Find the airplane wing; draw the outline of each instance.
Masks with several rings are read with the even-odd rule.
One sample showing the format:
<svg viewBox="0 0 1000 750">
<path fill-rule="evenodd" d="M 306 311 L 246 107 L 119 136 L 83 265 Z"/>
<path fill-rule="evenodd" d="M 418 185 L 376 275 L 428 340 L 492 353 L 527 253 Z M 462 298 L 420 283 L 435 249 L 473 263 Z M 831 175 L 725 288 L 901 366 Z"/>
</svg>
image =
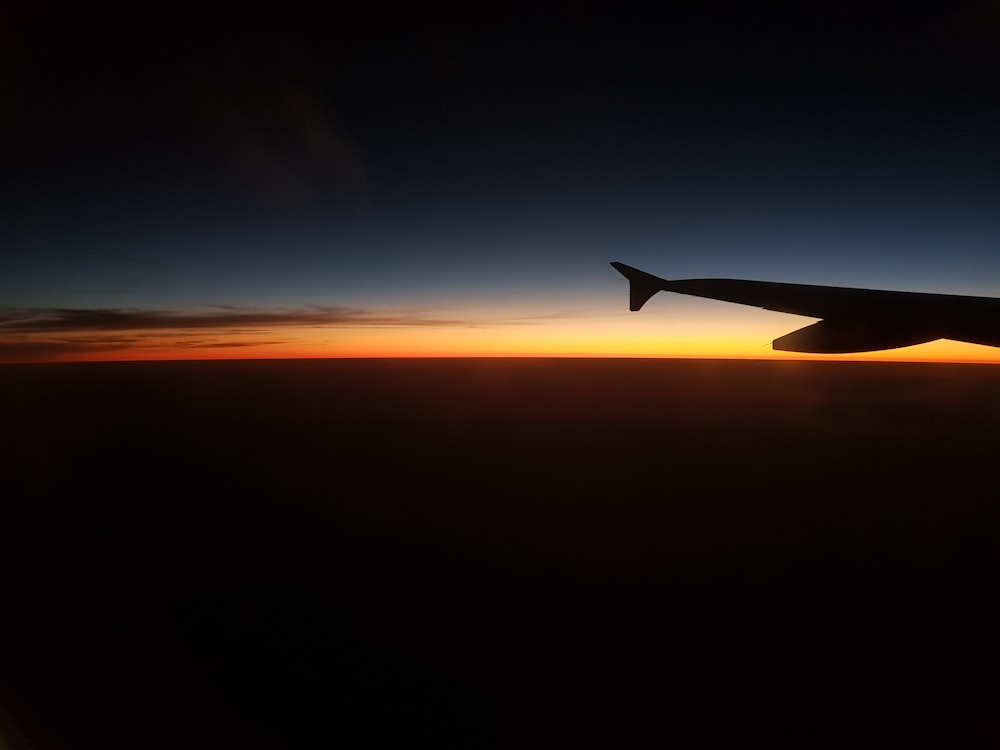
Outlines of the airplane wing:
<svg viewBox="0 0 1000 750">
<path fill-rule="evenodd" d="M 611 262 L 612 266 L 628 279 L 630 286 L 630 310 L 637 311 L 659 290 L 758 307 L 769 310 L 821 319 L 815 323 L 774 340 L 772 345 L 775 350 L 815 353 L 843 353 L 881 350 L 913 345 L 944 338 L 1000 347 L 1000 299 L 968 296 L 878 290 L 729 279 L 696 279 L 666 280 L 619 262 Z"/>
</svg>

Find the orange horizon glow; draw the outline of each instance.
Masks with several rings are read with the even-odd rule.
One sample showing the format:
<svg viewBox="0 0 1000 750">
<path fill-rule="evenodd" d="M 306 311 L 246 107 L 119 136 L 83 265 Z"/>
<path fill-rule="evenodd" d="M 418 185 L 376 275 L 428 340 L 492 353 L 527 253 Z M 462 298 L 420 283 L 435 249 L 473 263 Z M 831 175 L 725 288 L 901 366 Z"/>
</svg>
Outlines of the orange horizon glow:
<svg viewBox="0 0 1000 750">
<path fill-rule="evenodd" d="M 465 300 L 448 306 L 362 310 L 314 305 L 285 308 L 214 308 L 169 312 L 132 309 L 42 311 L 36 315 L 22 314 L 17 327 L 0 328 L 0 362 L 14 363 L 352 358 L 560 357 L 599 358 L 663 358 L 1000 363 L 1000 348 L 943 340 L 898 349 L 846 354 L 808 354 L 772 350 L 772 340 L 811 323 L 809 318 L 698 299 L 653 298 L 642 313 L 629 312 L 622 284 L 597 307 L 590 298 Z"/>
<path fill-rule="evenodd" d="M 127 348 L 92 346 L 81 335 L 78 348 L 44 354 L 7 357 L 5 362 L 18 363 L 351 358 L 483 358 L 487 357 L 616 358 L 672 358 L 987 363 L 1000 364 L 1000 349 L 946 340 L 899 349 L 836 355 L 804 354 L 771 350 L 769 340 L 780 333 L 747 326 L 721 327 L 717 322 L 675 328 L 665 336 L 661 320 L 656 331 L 652 324 L 622 326 L 620 317 L 584 323 L 573 320 L 491 327 L 302 329 L 235 334 L 222 331 L 196 348 L 176 344 L 186 332 L 158 330 L 141 339 L 141 343 Z"/>
</svg>

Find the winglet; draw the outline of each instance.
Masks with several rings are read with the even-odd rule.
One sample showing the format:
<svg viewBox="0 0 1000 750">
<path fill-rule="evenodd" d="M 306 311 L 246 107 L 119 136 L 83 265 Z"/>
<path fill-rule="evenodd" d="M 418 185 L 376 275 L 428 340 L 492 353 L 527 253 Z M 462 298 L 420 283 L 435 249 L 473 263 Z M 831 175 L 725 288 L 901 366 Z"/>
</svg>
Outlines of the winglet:
<svg viewBox="0 0 1000 750">
<path fill-rule="evenodd" d="M 638 311 L 656 292 L 667 288 L 668 281 L 619 262 L 612 262 L 609 264 L 622 274 L 629 281 L 630 291 L 630 311 Z"/>
</svg>

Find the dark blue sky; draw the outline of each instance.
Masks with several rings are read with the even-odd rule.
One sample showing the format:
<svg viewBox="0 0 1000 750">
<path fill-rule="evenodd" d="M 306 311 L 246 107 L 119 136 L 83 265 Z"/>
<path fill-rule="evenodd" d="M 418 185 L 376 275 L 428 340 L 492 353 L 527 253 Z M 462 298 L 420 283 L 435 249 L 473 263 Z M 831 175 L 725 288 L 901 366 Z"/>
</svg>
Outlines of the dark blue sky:
<svg viewBox="0 0 1000 750">
<path fill-rule="evenodd" d="M 79 11 L 76 18 L 11 16 L 1 38 L 7 107 L 3 141 L 0 307 L 42 311 L 50 308 L 183 310 L 216 306 L 292 309 L 312 305 L 463 319 L 572 316 L 583 323 L 622 312 L 626 289 L 606 263 L 616 258 L 665 276 L 720 276 L 990 295 L 1000 294 L 1000 116 L 997 3 L 695 4 L 650 17 L 581 6 L 437 13 L 330 12 L 290 5 L 214 12 Z"/>
</svg>

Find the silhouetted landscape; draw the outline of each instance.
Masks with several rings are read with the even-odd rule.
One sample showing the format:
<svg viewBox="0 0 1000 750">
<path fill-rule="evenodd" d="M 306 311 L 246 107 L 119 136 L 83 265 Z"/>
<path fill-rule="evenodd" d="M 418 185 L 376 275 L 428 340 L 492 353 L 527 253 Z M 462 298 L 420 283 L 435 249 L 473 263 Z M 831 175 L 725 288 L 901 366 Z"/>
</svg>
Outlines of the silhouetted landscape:
<svg viewBox="0 0 1000 750">
<path fill-rule="evenodd" d="M 17 365 L 1 367 L 4 474 L 0 546 L 4 608 L 0 668 L 7 711 L 40 748 L 399 746 L 423 741 L 439 747 L 725 746 L 752 741 L 775 747 L 987 747 L 996 742 L 996 451 L 1000 409 L 997 367 L 989 365 L 708 360 L 390 359 Z"/>
</svg>

